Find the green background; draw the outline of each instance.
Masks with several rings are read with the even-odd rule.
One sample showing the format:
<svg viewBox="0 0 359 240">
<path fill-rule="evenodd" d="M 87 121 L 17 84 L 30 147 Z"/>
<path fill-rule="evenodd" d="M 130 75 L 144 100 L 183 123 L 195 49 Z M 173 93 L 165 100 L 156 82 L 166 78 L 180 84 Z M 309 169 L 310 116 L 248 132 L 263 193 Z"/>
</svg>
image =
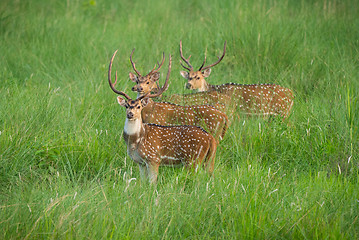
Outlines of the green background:
<svg viewBox="0 0 359 240">
<path fill-rule="evenodd" d="M 116 1 L 48 0 L 16 1 L 1 0 L 0 5 L 0 229 L 0 239 L 203 239 L 359 239 L 358 141 L 359 37 L 359 3 L 353 0 L 300 0 L 278 0 L 144 1 Z M 138 168 L 126 154 L 126 147 L 122 139 L 125 111 L 116 103 L 116 95 L 110 89 L 107 82 L 108 63 L 113 52 L 119 48 L 114 67 L 118 72 L 121 89 L 134 97 L 128 75 L 131 70 L 129 56 L 133 48 L 137 68 L 143 73 L 149 72 L 164 53 L 174 56 L 168 94 L 189 92 L 183 88 L 185 82 L 179 73 L 180 69 L 178 48 L 180 39 L 183 43 L 185 57 L 192 54 L 191 63 L 198 68 L 207 52 L 207 62 L 214 62 L 221 53 L 224 41 L 227 40 L 227 53 L 222 62 L 213 68 L 208 81 L 213 84 L 231 82 L 247 84 L 260 83 L 275 83 L 293 90 L 295 97 L 292 115 L 284 122 L 280 119 L 236 118 L 218 148 L 213 179 L 204 170 L 196 173 L 180 168 L 160 168 L 158 186 L 152 186 L 140 181 Z M 163 83 L 167 69 L 167 60 L 160 75 Z"/>
</svg>

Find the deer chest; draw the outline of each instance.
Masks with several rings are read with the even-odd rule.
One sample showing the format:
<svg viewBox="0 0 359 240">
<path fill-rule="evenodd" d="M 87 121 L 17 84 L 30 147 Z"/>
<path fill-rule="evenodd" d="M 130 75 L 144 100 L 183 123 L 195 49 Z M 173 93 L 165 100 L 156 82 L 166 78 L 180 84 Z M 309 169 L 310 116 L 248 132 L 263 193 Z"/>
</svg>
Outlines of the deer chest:
<svg viewBox="0 0 359 240">
<path fill-rule="evenodd" d="M 132 147 L 128 145 L 127 148 L 127 152 L 129 156 L 130 156 L 132 160 L 139 164 L 145 164 L 144 158 L 141 155 L 138 151 L 137 148 L 133 147 Z"/>
<path fill-rule="evenodd" d="M 126 143 L 127 147 L 127 152 L 129 156 L 130 156 L 132 160 L 139 164 L 145 164 L 145 161 L 143 155 L 139 150 L 139 143 L 141 139 L 139 136 L 135 137 L 128 135 L 124 133 L 123 135 L 125 143 Z"/>
</svg>

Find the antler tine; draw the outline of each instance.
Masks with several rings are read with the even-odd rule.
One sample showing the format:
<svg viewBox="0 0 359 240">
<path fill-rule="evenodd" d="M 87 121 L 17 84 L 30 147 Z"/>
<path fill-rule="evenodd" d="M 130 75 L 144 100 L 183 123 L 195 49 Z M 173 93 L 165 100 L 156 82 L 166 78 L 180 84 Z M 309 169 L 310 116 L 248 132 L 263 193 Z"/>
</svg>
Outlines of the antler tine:
<svg viewBox="0 0 359 240">
<path fill-rule="evenodd" d="M 203 62 L 199 69 L 200 72 L 205 64 L 206 60 L 206 54 Z"/>
<path fill-rule="evenodd" d="M 147 75 L 151 74 L 155 72 L 156 65 L 155 63 L 154 67 Z"/>
<path fill-rule="evenodd" d="M 157 67 L 156 72 L 160 70 L 163 65 L 163 64 L 165 60 L 165 54 L 163 51 L 162 60 L 161 64 L 159 64 L 158 69 Z"/>
<path fill-rule="evenodd" d="M 181 62 L 182 67 L 183 67 L 188 70 L 190 71 L 193 70 L 193 66 L 189 63 L 189 60 L 191 56 L 187 57 L 189 58 L 187 59 L 183 56 L 182 47 L 182 40 L 180 40 L 180 55 L 182 59 L 189 67 L 189 68 L 184 66 Z"/>
<path fill-rule="evenodd" d="M 163 64 L 165 60 L 165 54 L 163 51 L 162 62 L 159 64 L 158 62 L 156 63 L 160 66 L 157 67 L 159 68 L 155 69 L 156 68 L 156 64 L 149 74 L 151 74 L 159 71 L 163 65 Z"/>
<path fill-rule="evenodd" d="M 148 93 L 140 97 L 141 99 L 145 97 L 153 98 L 159 96 L 165 91 L 168 89 L 169 83 L 168 84 L 171 71 L 172 58 L 170 54 L 169 57 L 169 65 L 167 74 L 165 82 L 162 88 L 159 89 L 156 93 L 152 94 Z"/>
<path fill-rule="evenodd" d="M 182 62 L 180 62 L 181 66 L 189 71 L 193 70 L 183 65 Z"/>
<path fill-rule="evenodd" d="M 204 70 L 205 70 L 212 67 L 216 65 L 220 62 L 221 62 L 225 55 L 226 47 L 226 42 L 225 40 L 224 47 L 224 48 L 222 56 L 218 58 L 218 60 L 214 63 L 210 65 L 203 67 L 200 68 L 199 71 Z"/>
<path fill-rule="evenodd" d="M 112 56 L 111 59 L 109 66 L 108 77 L 109 84 L 112 90 L 116 93 L 123 96 L 128 100 L 131 99 L 127 94 L 123 92 L 118 90 L 114 87 L 117 82 L 117 72 L 116 70 L 115 81 L 116 82 L 112 83 L 111 78 L 111 73 L 113 61 L 116 54 L 118 50 L 116 50 Z"/>
<path fill-rule="evenodd" d="M 134 48 L 131 53 L 130 58 L 131 63 L 134 70 L 137 74 L 138 76 L 142 76 L 140 72 L 136 69 L 135 64 L 132 59 L 132 56 L 135 50 L 135 48 Z"/>
</svg>

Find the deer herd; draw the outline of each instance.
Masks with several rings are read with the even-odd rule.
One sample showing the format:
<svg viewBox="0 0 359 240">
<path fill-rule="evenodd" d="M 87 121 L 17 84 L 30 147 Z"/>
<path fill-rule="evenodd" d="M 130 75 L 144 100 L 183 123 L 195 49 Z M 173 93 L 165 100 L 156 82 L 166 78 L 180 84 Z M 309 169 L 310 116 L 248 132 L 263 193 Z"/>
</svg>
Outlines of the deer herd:
<svg viewBox="0 0 359 240">
<path fill-rule="evenodd" d="M 233 119 L 233 115 L 238 114 L 268 116 L 280 116 L 284 119 L 289 116 L 293 103 L 293 94 L 291 90 L 274 84 L 246 84 L 228 83 L 220 85 L 211 85 L 205 79 L 211 74 L 211 68 L 221 62 L 225 55 L 226 49 L 225 41 L 222 55 L 214 64 L 206 65 L 206 55 L 202 64 L 196 72 L 189 61 L 190 57 L 184 58 L 182 50 L 182 41 L 180 41 L 180 56 L 184 63 L 181 62 L 182 67 L 187 70 L 179 73 L 187 80 L 186 88 L 197 92 L 186 94 L 175 94 L 168 96 L 161 96 L 168 88 L 172 62 L 172 58 L 170 54 L 167 74 L 164 84 L 160 88 L 159 81 L 160 75 L 159 71 L 165 62 L 165 56 L 163 52 L 162 61 L 144 76 L 137 70 L 133 60 L 134 48 L 130 56 L 130 62 L 135 73 L 129 72 L 129 78 L 136 84 L 132 87 L 132 91 L 137 92 L 137 97 L 133 99 L 123 91 L 116 88 L 117 78 L 117 70 L 113 83 L 111 70 L 117 50 L 113 54 L 110 61 L 108 73 L 108 79 L 111 89 L 118 95 L 117 100 L 120 105 L 126 108 L 126 118 L 124 126 L 123 137 L 127 147 L 127 153 L 139 166 L 141 177 L 148 178 L 151 183 L 156 183 L 159 166 L 185 166 L 196 170 L 202 164 L 212 175 L 214 168 L 214 162 L 217 146 L 224 136 L 230 124 L 227 114 Z"/>
</svg>

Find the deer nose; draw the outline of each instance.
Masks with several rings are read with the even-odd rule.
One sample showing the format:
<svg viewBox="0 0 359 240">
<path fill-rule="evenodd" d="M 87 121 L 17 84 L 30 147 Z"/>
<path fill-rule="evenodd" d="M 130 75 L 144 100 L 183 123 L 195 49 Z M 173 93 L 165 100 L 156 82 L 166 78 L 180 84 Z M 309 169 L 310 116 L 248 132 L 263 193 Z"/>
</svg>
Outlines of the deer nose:
<svg viewBox="0 0 359 240">
<path fill-rule="evenodd" d="M 134 116 L 132 112 L 128 112 L 127 114 L 127 118 L 130 119 L 132 119 Z"/>
<path fill-rule="evenodd" d="M 132 86 L 132 91 L 142 92 L 143 91 L 143 87 L 134 86 L 133 88 Z"/>
<path fill-rule="evenodd" d="M 143 91 L 143 87 L 134 86 L 133 88 L 132 86 L 132 91 L 142 92 Z"/>
<path fill-rule="evenodd" d="M 191 89 L 192 87 L 193 86 L 189 83 L 187 83 L 186 86 L 187 89 Z"/>
</svg>

